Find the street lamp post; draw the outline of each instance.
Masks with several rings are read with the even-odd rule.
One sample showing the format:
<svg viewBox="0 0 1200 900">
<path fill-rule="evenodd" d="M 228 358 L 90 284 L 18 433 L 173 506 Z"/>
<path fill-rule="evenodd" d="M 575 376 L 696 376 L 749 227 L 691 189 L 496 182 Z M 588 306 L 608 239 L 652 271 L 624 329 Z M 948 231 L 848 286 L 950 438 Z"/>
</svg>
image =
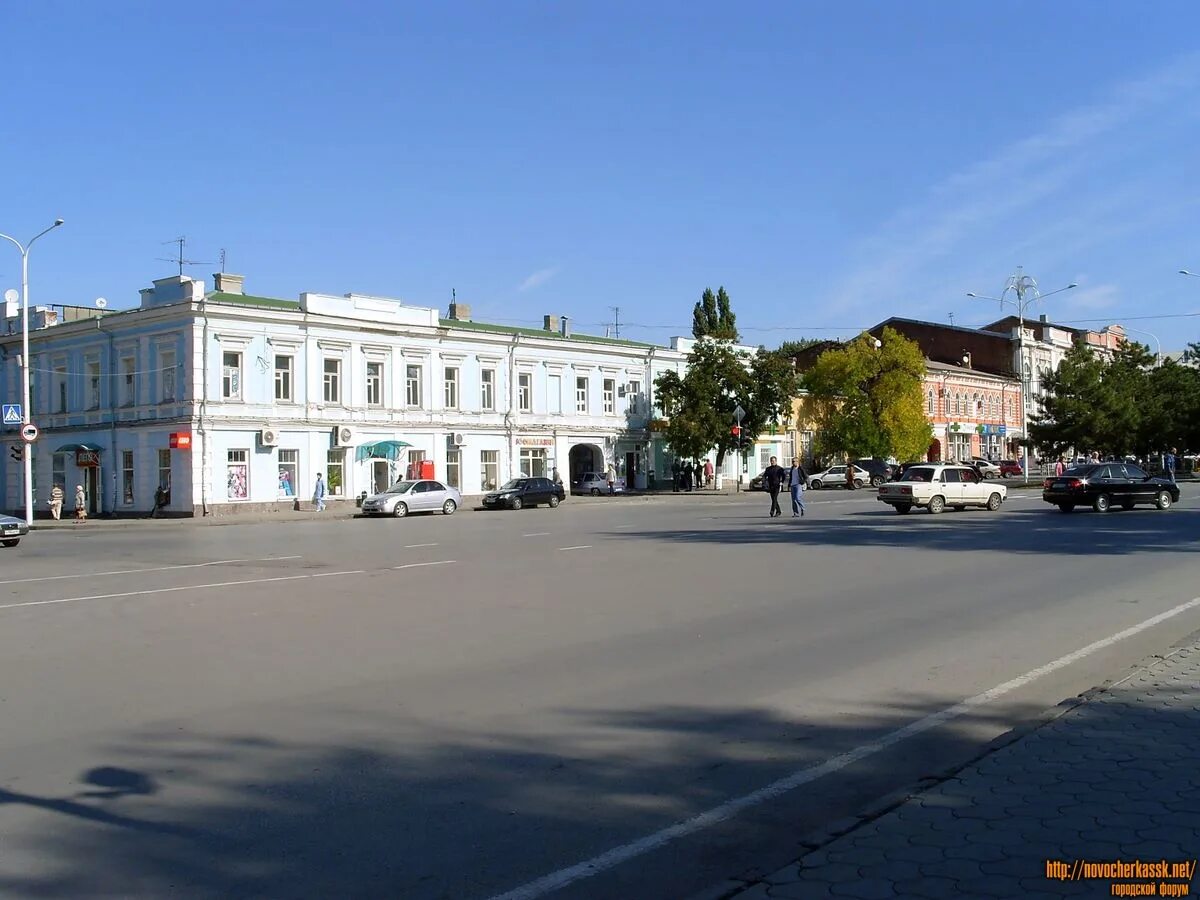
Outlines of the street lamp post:
<svg viewBox="0 0 1200 900">
<path fill-rule="evenodd" d="M 1154 339 L 1157 347 L 1156 358 L 1156 366 L 1160 366 L 1162 362 L 1161 342 L 1155 335 L 1147 331 L 1126 325 L 1121 326 L 1127 331 L 1134 331 L 1148 336 Z"/>
<path fill-rule="evenodd" d="M 15 245 L 21 254 L 22 260 L 22 321 L 23 331 L 21 364 L 22 374 L 23 424 L 28 425 L 32 422 L 29 346 L 29 303 L 28 258 L 33 244 L 40 238 L 55 228 L 64 224 L 64 219 L 55 219 L 53 224 L 27 241 L 24 245 L 7 234 L 0 233 L 0 237 Z M 32 458 L 32 447 L 28 445 L 24 447 L 24 494 L 25 518 L 27 525 L 33 525 Z"/>
<path fill-rule="evenodd" d="M 1023 350 L 1025 309 L 1030 305 L 1045 297 L 1077 287 L 1076 282 L 1043 295 L 1039 290 L 1036 280 L 1030 276 L 1023 274 L 1022 267 L 1018 266 L 1016 272 L 1008 278 L 1000 297 L 987 297 L 968 291 L 968 297 L 1015 305 L 1018 313 L 1018 349 L 1019 377 L 1022 391 L 1021 402 L 1021 424 L 1023 459 L 1023 480 L 1027 485 L 1029 478 L 1029 444 L 1027 418 L 1027 410 L 1029 387 L 1026 378 L 1025 356 Z M 1009 292 L 1015 293 L 1015 299 L 1008 297 Z"/>
</svg>

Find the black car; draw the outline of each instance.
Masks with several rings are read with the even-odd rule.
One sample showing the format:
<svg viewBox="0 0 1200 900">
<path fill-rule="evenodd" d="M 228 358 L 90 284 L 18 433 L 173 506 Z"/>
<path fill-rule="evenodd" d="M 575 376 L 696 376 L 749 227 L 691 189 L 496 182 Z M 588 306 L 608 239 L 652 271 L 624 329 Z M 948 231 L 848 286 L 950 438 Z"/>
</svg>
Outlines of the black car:
<svg viewBox="0 0 1200 900">
<path fill-rule="evenodd" d="M 1138 466 L 1128 463 L 1111 462 L 1073 466 L 1060 475 L 1045 479 L 1043 483 L 1043 501 L 1057 505 L 1061 511 L 1070 513 L 1079 505 L 1090 505 L 1096 512 L 1107 512 L 1114 503 L 1124 509 L 1131 509 L 1137 504 L 1153 504 L 1161 510 L 1166 510 L 1181 497 L 1178 485 L 1164 478 L 1151 476 Z"/>
<path fill-rule="evenodd" d="M 561 501 L 565 499 L 565 490 L 562 484 L 543 477 L 523 477 L 509 480 L 499 490 L 486 494 L 481 501 L 486 509 L 498 509 L 503 508 L 518 509 L 546 504 L 553 508 L 558 506 Z"/>
<path fill-rule="evenodd" d="M 891 466 L 882 460 L 874 459 L 859 459 L 852 461 L 854 465 L 870 473 L 872 486 L 878 486 L 891 480 L 899 474 L 896 467 Z"/>
</svg>

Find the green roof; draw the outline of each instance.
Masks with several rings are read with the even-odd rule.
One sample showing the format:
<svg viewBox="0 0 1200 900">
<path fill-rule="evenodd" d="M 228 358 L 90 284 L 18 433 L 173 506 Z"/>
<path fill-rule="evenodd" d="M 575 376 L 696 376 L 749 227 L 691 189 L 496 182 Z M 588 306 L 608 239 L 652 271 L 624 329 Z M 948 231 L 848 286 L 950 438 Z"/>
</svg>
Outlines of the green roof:
<svg viewBox="0 0 1200 900">
<path fill-rule="evenodd" d="M 223 292 L 212 292 L 205 296 L 208 301 L 241 305 L 266 307 L 270 308 L 292 310 L 299 310 L 300 306 L 299 301 L 294 301 Z"/>
<path fill-rule="evenodd" d="M 533 337 L 549 338 L 561 340 L 572 340 L 591 343 L 608 344 L 648 349 L 661 346 L 656 344 L 582 334 L 573 332 L 569 337 L 564 337 L 558 332 L 532 327 L 497 325 L 488 323 L 450 319 L 439 319 L 441 327 L 509 334 L 518 334 Z"/>
</svg>

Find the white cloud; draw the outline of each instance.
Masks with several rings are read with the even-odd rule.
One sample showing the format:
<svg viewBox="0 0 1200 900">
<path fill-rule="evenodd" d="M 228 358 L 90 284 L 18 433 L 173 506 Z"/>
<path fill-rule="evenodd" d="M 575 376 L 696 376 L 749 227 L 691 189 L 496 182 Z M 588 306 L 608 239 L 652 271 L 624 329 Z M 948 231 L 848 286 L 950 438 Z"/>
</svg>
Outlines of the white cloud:
<svg viewBox="0 0 1200 900">
<path fill-rule="evenodd" d="M 521 292 L 527 291 L 544 285 L 557 275 L 559 271 L 559 267 L 551 267 L 535 271 L 523 280 L 517 289 Z"/>
</svg>

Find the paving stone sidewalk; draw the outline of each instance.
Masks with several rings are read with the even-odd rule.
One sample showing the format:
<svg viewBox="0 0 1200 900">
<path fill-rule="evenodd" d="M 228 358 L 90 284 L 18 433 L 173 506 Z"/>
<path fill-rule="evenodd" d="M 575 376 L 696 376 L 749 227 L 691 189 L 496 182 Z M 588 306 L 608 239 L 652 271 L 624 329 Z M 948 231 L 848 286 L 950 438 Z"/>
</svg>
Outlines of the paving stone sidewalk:
<svg viewBox="0 0 1200 900">
<path fill-rule="evenodd" d="M 864 823 L 760 881 L 717 893 L 738 900 L 773 898 L 1023 898 L 1130 896 L 1114 885 L 1154 883 L 1154 896 L 1191 896 L 1200 891 L 1200 880 L 1147 877 L 1100 877 L 1076 881 L 1047 878 L 1047 860 L 1062 860 L 1070 874 L 1076 862 L 1191 861 L 1200 855 L 1200 641 L 1193 640 L 1057 718 L 959 771 L 955 776 Z M 1170 894 L 1161 889 L 1164 882 L 1190 886 L 1188 894 Z"/>
</svg>

